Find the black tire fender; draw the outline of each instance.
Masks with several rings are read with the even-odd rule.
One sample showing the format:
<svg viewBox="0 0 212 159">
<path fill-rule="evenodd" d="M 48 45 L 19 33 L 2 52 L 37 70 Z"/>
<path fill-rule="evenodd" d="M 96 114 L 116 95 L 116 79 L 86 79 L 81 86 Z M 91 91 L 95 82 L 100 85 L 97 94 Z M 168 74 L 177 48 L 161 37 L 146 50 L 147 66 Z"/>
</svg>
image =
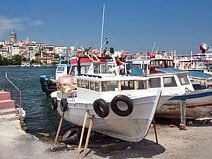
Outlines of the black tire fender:
<svg viewBox="0 0 212 159">
<path fill-rule="evenodd" d="M 101 99 L 96 99 L 93 104 L 93 107 L 95 112 L 99 117 L 104 118 L 108 116 L 109 114 L 109 107 L 105 100 L 104 100 L 100 98 Z"/>
<path fill-rule="evenodd" d="M 51 98 L 51 106 L 53 110 L 56 110 L 58 106 L 57 99 L 58 98 L 55 97 Z"/>
<path fill-rule="evenodd" d="M 60 107 L 62 111 L 63 112 L 67 111 L 68 105 L 67 99 L 66 98 L 62 98 L 61 100 Z"/>
<path fill-rule="evenodd" d="M 80 137 L 80 129 L 78 128 L 72 128 L 67 131 L 65 133 L 62 137 L 62 142 L 66 144 L 78 144 Z"/>
<path fill-rule="evenodd" d="M 115 96 L 111 102 L 111 108 L 113 111 L 115 113 L 120 116 L 127 116 L 131 114 L 133 110 L 133 104 L 132 100 L 128 97 L 124 95 L 119 95 Z M 119 100 L 120 101 L 125 102 L 127 105 L 127 109 L 125 110 L 121 110 L 118 105 Z"/>
</svg>

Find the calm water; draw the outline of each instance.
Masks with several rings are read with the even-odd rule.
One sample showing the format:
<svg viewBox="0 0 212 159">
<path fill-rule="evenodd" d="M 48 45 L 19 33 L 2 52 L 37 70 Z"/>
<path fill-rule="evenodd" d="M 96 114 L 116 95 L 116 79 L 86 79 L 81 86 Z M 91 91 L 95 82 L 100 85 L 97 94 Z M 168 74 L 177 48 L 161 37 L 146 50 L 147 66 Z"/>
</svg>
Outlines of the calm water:
<svg viewBox="0 0 212 159">
<path fill-rule="evenodd" d="M 22 94 L 22 105 L 24 109 L 26 112 L 26 117 L 25 122 L 28 129 L 27 131 L 34 134 L 41 132 L 47 133 L 54 134 L 57 129 L 58 124 L 59 120 L 59 116 L 56 111 L 52 110 L 51 107 L 50 98 L 46 96 L 46 94 L 42 92 L 40 84 L 39 77 L 41 74 L 54 75 L 56 67 L 35 67 L 37 68 L 31 67 L 0 67 L 0 89 L 1 91 L 6 71 L 9 79 L 21 90 Z"/>
</svg>

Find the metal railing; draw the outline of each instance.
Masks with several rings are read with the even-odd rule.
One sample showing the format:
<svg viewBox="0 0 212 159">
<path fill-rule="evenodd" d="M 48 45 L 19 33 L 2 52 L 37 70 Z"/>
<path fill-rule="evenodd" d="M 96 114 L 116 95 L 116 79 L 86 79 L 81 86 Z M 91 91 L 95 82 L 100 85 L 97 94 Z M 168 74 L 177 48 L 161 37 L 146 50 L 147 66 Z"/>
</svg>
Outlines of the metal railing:
<svg viewBox="0 0 212 159">
<path fill-rule="evenodd" d="M 3 91 L 7 91 L 11 92 L 11 96 L 12 98 L 15 102 L 16 107 L 21 108 L 22 108 L 22 99 L 21 92 L 17 86 L 7 77 L 7 71 L 5 74 L 5 79 L 3 85 Z"/>
</svg>

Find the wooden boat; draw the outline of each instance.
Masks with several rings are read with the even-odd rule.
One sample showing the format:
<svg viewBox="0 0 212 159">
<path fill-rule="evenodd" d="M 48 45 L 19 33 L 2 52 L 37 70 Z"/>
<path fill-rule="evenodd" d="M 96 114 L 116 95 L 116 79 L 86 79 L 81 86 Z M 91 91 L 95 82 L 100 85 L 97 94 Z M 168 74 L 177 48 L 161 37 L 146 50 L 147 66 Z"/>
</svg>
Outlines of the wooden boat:
<svg viewBox="0 0 212 159">
<path fill-rule="evenodd" d="M 93 123 L 93 130 L 100 133 L 116 138 L 127 141 L 133 142 L 137 142 L 142 140 L 147 133 L 154 116 L 156 109 L 158 105 L 161 93 L 160 88 L 150 89 L 143 87 L 147 83 L 148 79 L 147 77 L 125 76 L 119 76 L 112 74 L 108 74 L 90 75 L 84 75 L 76 76 L 77 82 L 77 90 L 73 90 L 71 93 L 66 94 L 61 91 L 56 91 L 51 94 L 52 102 L 53 107 L 58 111 L 61 116 L 65 111 L 64 119 L 68 121 L 77 126 L 82 126 L 85 112 L 87 112 L 89 116 L 94 118 Z M 89 126 L 87 122 L 86 127 Z"/>
<path fill-rule="evenodd" d="M 186 113 L 186 117 L 191 119 L 206 118 L 212 118 L 212 89 L 205 89 L 206 88 L 211 88 L 211 76 L 198 72 L 184 71 L 170 67 L 165 68 L 163 67 L 158 68 L 158 67 L 154 68 L 154 66 L 149 66 L 150 64 L 149 60 L 137 59 L 139 60 L 132 60 L 128 65 L 128 70 L 125 72 L 130 72 L 130 74 L 140 76 L 144 76 L 149 77 L 150 83 L 148 84 L 154 83 L 152 87 L 161 88 L 162 92 L 161 100 L 167 95 L 173 95 L 173 97 L 178 97 L 166 102 L 160 107 L 159 106 L 156 112 L 156 117 L 169 118 L 180 118 L 181 116 L 180 106 L 183 100 L 184 102 L 185 100 L 187 109 Z M 151 73 L 148 69 L 152 67 L 159 73 Z M 205 87 L 200 87 L 204 89 L 195 90 L 199 87 L 198 83 L 202 85 L 203 83 Z M 147 74 L 143 73 L 147 71 Z"/>
</svg>

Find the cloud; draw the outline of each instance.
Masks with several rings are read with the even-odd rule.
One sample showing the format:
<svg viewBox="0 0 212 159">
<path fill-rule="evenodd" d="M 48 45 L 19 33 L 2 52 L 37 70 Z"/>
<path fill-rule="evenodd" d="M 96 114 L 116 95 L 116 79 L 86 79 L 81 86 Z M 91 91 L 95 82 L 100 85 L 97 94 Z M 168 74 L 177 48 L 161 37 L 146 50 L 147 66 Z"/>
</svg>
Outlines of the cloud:
<svg viewBox="0 0 212 159">
<path fill-rule="evenodd" d="M 39 20 L 33 20 L 35 21 L 31 21 L 30 24 L 30 25 L 35 26 L 39 26 L 43 24 L 43 21 Z"/>
<path fill-rule="evenodd" d="M 28 28 L 26 27 L 38 26 L 42 25 L 44 22 L 40 20 L 33 20 L 29 18 L 11 18 L 3 16 L 0 15 L 0 37 L 2 36 L 13 28 L 15 28 L 17 30 L 22 30 Z"/>
</svg>

